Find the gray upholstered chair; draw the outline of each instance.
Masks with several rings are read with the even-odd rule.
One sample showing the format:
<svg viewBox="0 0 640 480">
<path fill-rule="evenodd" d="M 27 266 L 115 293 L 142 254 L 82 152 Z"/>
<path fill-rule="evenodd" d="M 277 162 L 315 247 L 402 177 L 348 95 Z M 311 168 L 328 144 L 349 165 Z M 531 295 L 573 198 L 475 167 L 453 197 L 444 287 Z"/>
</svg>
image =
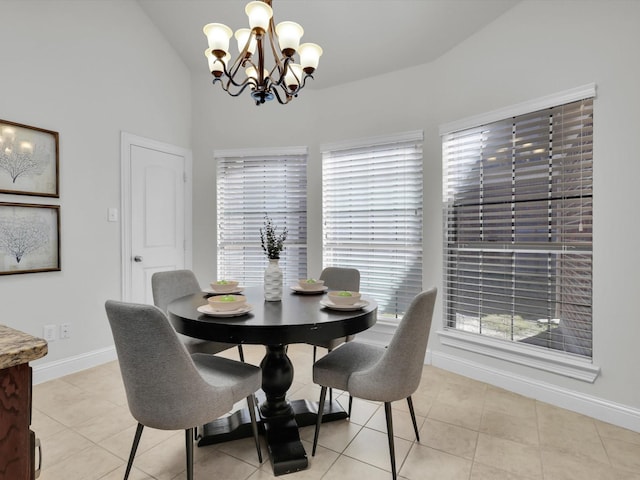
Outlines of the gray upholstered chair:
<svg viewBox="0 0 640 480">
<path fill-rule="evenodd" d="M 108 300 L 105 305 L 114 340 L 130 412 L 138 423 L 124 478 L 128 478 L 144 426 L 165 430 L 185 430 L 187 469 L 187 480 L 193 479 L 193 454 L 194 428 L 228 413 L 237 401 L 247 398 L 258 457 L 262 461 L 255 412 L 255 393 L 261 386 L 261 370 L 256 366 L 212 355 L 198 353 L 190 355 L 179 339 L 163 312 L 155 306 Z"/>
<path fill-rule="evenodd" d="M 356 341 L 348 343 L 328 354 L 316 362 L 313 369 L 313 381 L 321 386 L 320 398 L 312 454 L 315 455 L 322 418 L 327 387 L 331 387 L 344 390 L 350 394 L 349 405 L 353 396 L 367 400 L 384 402 L 393 479 L 397 479 L 393 431 L 391 402 L 406 399 L 409 407 L 417 440 L 419 436 L 411 396 L 418 388 L 422 373 L 437 291 L 435 287 L 416 296 L 407 310 L 387 348 L 361 343 Z"/>
<path fill-rule="evenodd" d="M 169 303 L 176 299 L 189 294 L 201 292 L 201 287 L 194 273 L 190 270 L 177 270 L 157 272 L 152 275 L 151 281 L 154 304 L 166 313 Z M 190 353 L 200 353 L 215 354 L 233 347 L 237 345 L 239 354 L 240 360 L 244 361 L 242 346 L 230 343 L 218 342 L 206 340 L 202 340 L 179 334 L 177 334 L 189 352 Z"/>
<path fill-rule="evenodd" d="M 321 273 L 319 279 L 324 281 L 324 285 L 331 290 L 338 290 L 359 291 L 360 283 L 360 272 L 356 269 L 352 268 L 334 267 L 326 267 Z M 324 340 L 319 340 L 309 344 L 313 346 L 313 361 L 316 361 L 317 346 L 325 348 L 330 352 L 342 343 L 353 340 L 356 336 L 352 335 L 350 336 Z"/>
</svg>

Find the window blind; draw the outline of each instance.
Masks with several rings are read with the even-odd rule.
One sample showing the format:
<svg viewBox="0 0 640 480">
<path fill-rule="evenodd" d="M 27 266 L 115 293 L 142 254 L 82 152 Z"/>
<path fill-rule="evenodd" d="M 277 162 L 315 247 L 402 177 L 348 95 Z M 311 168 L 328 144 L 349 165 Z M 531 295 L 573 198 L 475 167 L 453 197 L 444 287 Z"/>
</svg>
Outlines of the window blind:
<svg viewBox="0 0 640 480">
<path fill-rule="evenodd" d="M 260 245 L 260 228 L 264 227 L 265 214 L 271 218 L 279 234 L 286 226 L 288 234 L 279 264 L 283 271 L 284 284 L 296 283 L 299 278 L 306 278 L 307 260 L 307 153 L 305 147 L 284 150 L 247 152 L 235 151 L 216 152 L 217 172 L 217 237 L 218 249 L 217 260 L 218 278 L 238 280 L 243 285 L 263 285 L 264 273 L 268 260 Z"/>
<path fill-rule="evenodd" d="M 361 274 L 360 290 L 376 299 L 379 305 L 379 316 L 393 318 L 401 317 L 413 298 L 422 290 L 422 132 L 411 132 L 407 134 L 322 147 L 323 173 L 323 265 L 357 268 Z"/>
<path fill-rule="evenodd" d="M 445 327 L 590 357 L 592 353 L 592 224 L 593 202 L 593 99 L 576 101 L 443 135 L 444 195 L 444 251 Z"/>
</svg>

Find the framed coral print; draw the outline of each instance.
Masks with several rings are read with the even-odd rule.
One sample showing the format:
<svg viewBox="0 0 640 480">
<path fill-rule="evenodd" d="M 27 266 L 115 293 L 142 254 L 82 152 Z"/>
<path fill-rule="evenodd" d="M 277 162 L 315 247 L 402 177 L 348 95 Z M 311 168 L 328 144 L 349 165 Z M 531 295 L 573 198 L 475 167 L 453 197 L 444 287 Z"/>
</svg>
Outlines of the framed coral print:
<svg viewBox="0 0 640 480">
<path fill-rule="evenodd" d="M 6 203 L 0 202 L 0 275 L 23 273 L 29 273 L 61 270 L 60 263 L 60 224 L 59 205 L 45 205 Z"/>
<path fill-rule="evenodd" d="M 0 193 L 5 193 L 54 197 L 59 197 L 59 134 L 56 132 L 3 120 L 0 120 Z"/>
</svg>

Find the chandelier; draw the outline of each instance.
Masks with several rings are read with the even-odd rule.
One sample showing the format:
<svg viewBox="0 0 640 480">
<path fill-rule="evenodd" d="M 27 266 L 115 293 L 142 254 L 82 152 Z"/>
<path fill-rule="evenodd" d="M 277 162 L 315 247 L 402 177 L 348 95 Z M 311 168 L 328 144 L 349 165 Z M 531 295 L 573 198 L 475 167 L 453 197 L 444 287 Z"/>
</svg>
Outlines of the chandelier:
<svg viewBox="0 0 640 480">
<path fill-rule="evenodd" d="M 281 104 L 287 104 L 305 85 L 307 78 L 313 78 L 312 74 L 316 69 L 323 50 L 318 45 L 311 43 L 300 44 L 300 39 L 304 32 L 302 27 L 295 22 L 285 21 L 274 26 L 271 0 L 250 1 L 246 6 L 245 11 L 249 19 L 250 28 L 239 28 L 235 33 L 239 55 L 232 63 L 229 44 L 233 31 L 225 25 L 218 23 L 206 24 L 203 30 L 208 40 L 209 47 L 205 52 L 213 78 L 213 84 L 220 83 L 224 91 L 234 97 L 238 96 L 249 87 L 257 106 L 275 98 Z M 273 68 L 267 70 L 265 54 L 270 50 L 273 58 Z M 295 63 L 296 52 L 299 58 L 299 63 Z"/>
</svg>

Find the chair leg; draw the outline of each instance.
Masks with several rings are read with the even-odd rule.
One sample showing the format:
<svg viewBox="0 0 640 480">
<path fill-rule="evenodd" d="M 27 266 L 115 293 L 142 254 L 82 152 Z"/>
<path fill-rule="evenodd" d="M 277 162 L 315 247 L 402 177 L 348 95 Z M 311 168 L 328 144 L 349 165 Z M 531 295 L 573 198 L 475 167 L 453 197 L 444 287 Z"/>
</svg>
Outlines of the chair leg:
<svg viewBox="0 0 640 480">
<path fill-rule="evenodd" d="M 194 435 L 193 428 L 185 430 L 186 459 L 187 473 L 187 480 L 193 480 L 193 441 Z"/>
<path fill-rule="evenodd" d="M 242 347 L 243 346 L 239 344 L 237 348 L 238 348 L 238 350 L 240 361 L 244 363 L 244 355 Z"/>
<path fill-rule="evenodd" d="M 316 361 L 316 358 L 317 348 L 315 345 L 313 348 L 313 363 L 317 362 Z"/>
<path fill-rule="evenodd" d="M 247 403 L 252 425 L 252 429 L 259 461 L 260 465 L 262 462 L 262 457 L 258 429 L 256 420 L 255 409 L 256 402 L 254 394 L 247 397 Z"/>
<path fill-rule="evenodd" d="M 315 429 L 313 445 L 312 450 L 312 456 L 315 456 L 317 444 L 319 436 L 319 432 L 322 421 L 324 407 L 327 387 L 322 386 L 320 396 L 318 410 L 317 414 L 316 429 Z"/>
<path fill-rule="evenodd" d="M 128 462 L 125 473 L 124 480 L 127 480 L 131 470 L 133 462 L 139 443 L 144 426 L 140 423 L 138 423 L 133 442 Z"/>
<path fill-rule="evenodd" d="M 388 439 L 390 454 L 391 462 L 392 476 L 393 480 L 397 479 L 394 444 L 393 427 L 392 417 L 391 402 L 385 402 L 385 412 L 387 428 Z"/>
<path fill-rule="evenodd" d="M 413 425 L 416 436 L 416 440 L 419 442 L 420 441 L 418 429 L 416 420 L 415 413 L 411 396 L 409 396 L 408 398 L 407 396 L 407 401 L 412 420 Z"/>
<path fill-rule="evenodd" d="M 352 407 L 353 398 L 350 394 L 349 396 L 348 409 L 348 416 L 350 419 L 351 415 Z"/>
</svg>

